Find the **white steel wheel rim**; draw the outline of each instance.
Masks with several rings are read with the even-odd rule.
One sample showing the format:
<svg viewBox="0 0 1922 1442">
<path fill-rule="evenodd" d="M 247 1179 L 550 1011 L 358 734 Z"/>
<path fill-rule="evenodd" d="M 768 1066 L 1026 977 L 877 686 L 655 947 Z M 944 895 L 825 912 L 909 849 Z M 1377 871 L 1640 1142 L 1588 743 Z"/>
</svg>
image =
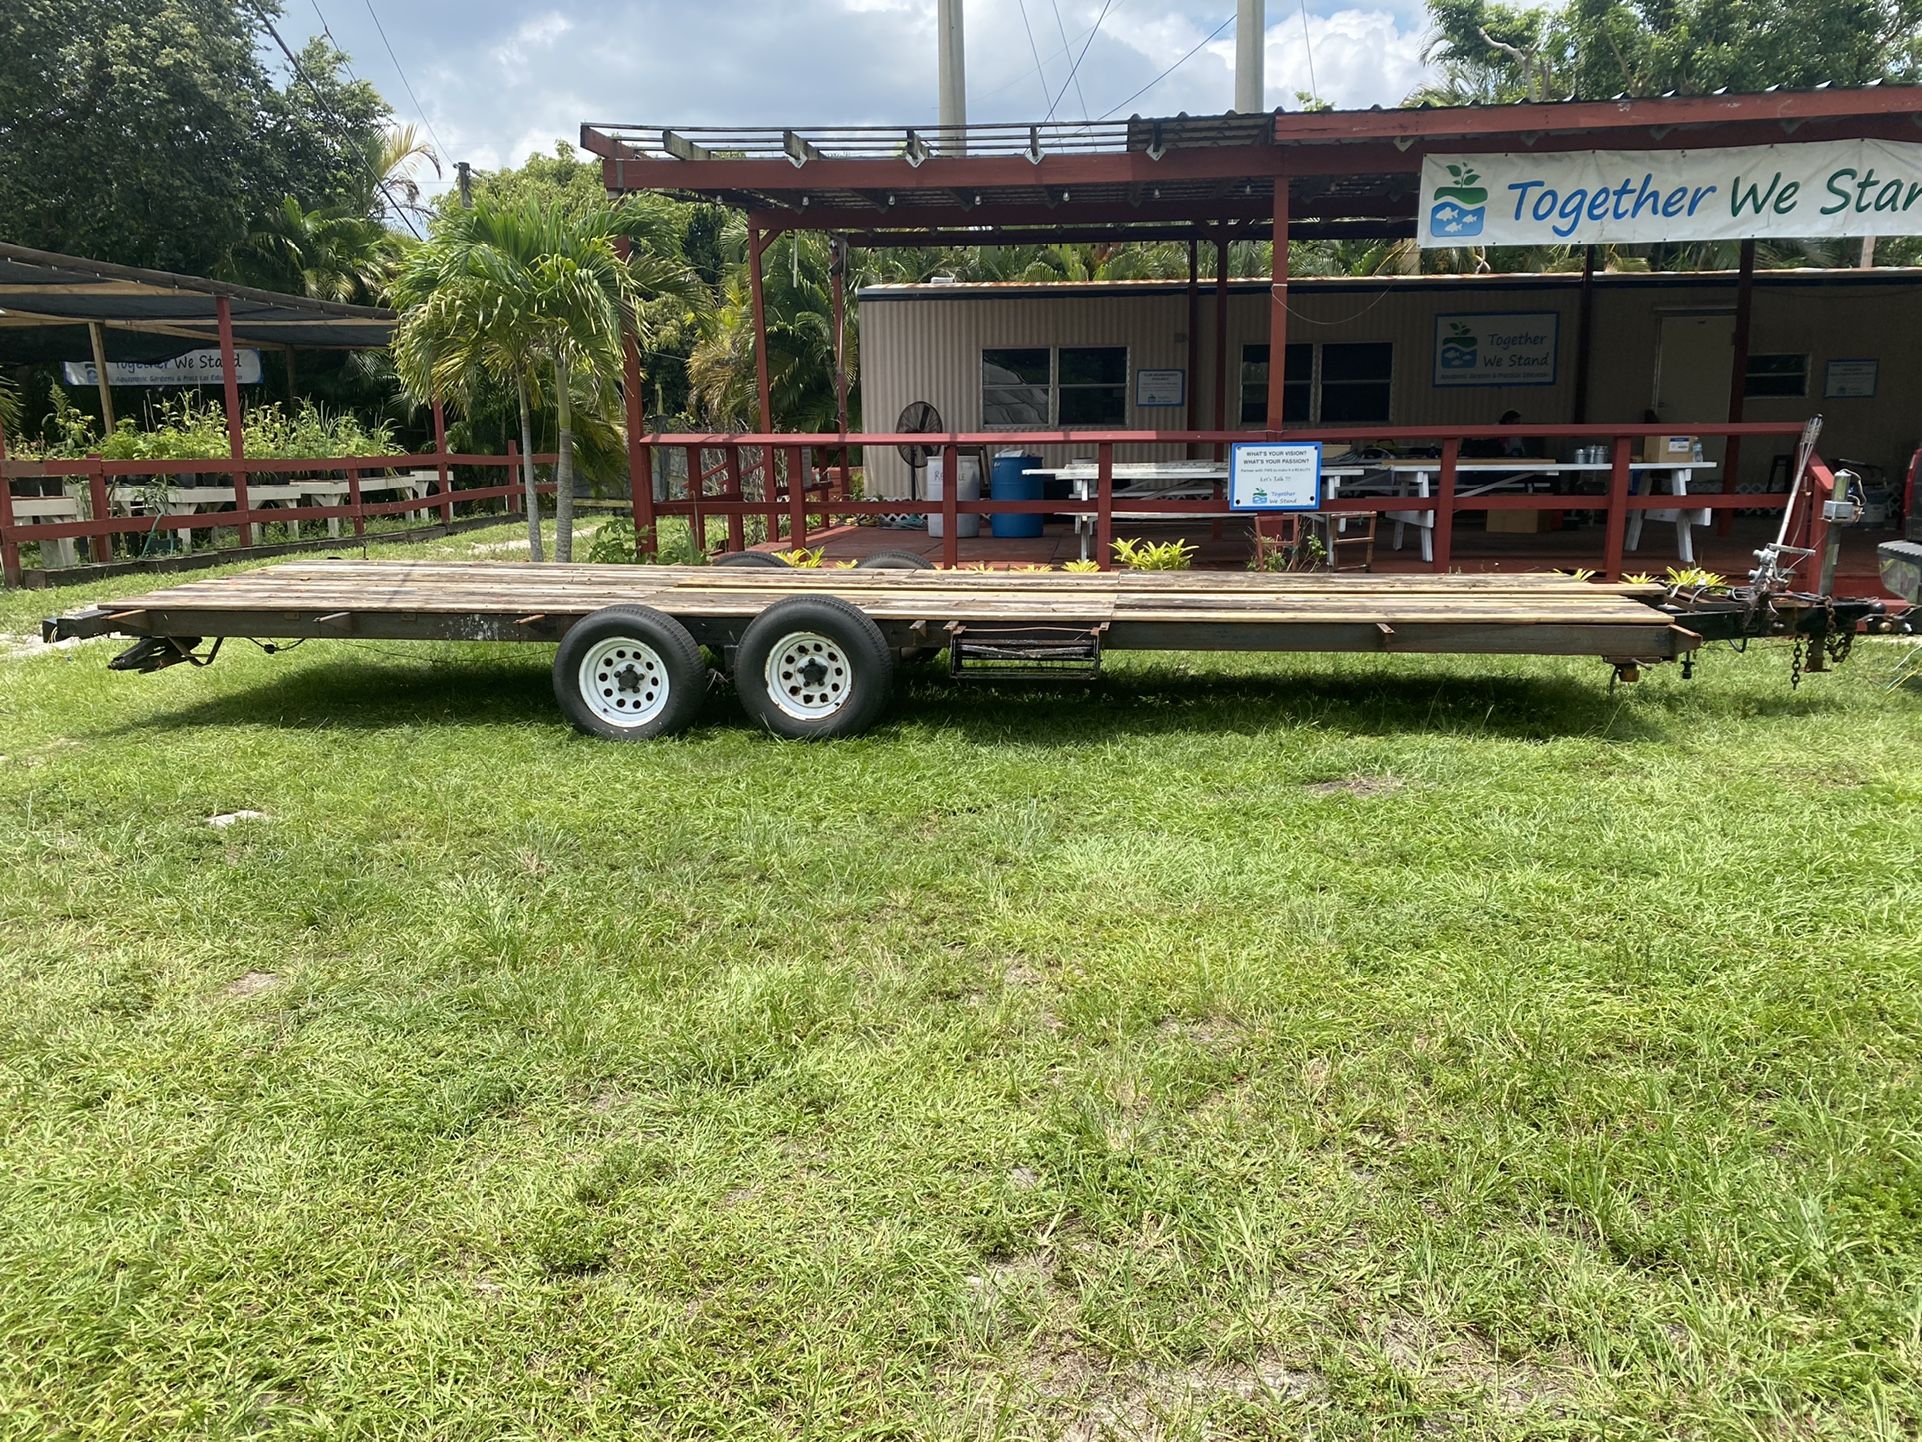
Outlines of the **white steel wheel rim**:
<svg viewBox="0 0 1922 1442">
<path fill-rule="evenodd" d="M 581 661 L 578 674 L 579 690 L 590 712 L 602 722 L 624 729 L 639 728 L 658 718 L 668 704 L 670 688 L 666 667 L 658 651 L 630 637 L 615 637 L 592 645 Z"/>
<path fill-rule="evenodd" d="M 844 646 L 816 632 L 795 632 L 782 636 L 770 651 L 763 670 L 767 693 L 778 710 L 795 720 L 808 721 L 832 716 L 848 703 L 854 673 Z"/>
</svg>

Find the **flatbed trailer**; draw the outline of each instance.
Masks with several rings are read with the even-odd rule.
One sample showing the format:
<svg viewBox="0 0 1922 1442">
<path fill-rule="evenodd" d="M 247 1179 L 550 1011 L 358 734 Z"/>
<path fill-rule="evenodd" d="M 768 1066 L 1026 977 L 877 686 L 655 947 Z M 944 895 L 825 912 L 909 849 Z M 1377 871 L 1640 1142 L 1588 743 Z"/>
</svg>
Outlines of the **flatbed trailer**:
<svg viewBox="0 0 1922 1442">
<path fill-rule="evenodd" d="M 542 566 L 517 563 L 335 560 L 291 563 L 159 589 L 79 610 L 45 623 L 49 640 L 117 634 L 138 638 L 112 665 L 143 672 L 186 661 L 204 665 L 227 637 L 282 643 L 318 638 L 559 643 L 554 684 L 562 708 L 581 729 L 623 740 L 665 734 L 690 724 L 710 681 L 711 657 L 732 674 L 748 713 L 778 734 L 808 738 L 847 735 L 866 729 L 886 704 L 897 657 L 947 650 L 954 674 L 1092 675 L 1104 650 L 1261 651 L 1594 656 L 1631 680 L 1641 665 L 1686 657 L 1702 643 L 1660 584 L 1601 584 L 1557 573 L 1403 576 L 1120 572 L 1088 574 L 892 569 L 793 569 L 761 556 L 758 564 L 685 566 Z"/>
</svg>

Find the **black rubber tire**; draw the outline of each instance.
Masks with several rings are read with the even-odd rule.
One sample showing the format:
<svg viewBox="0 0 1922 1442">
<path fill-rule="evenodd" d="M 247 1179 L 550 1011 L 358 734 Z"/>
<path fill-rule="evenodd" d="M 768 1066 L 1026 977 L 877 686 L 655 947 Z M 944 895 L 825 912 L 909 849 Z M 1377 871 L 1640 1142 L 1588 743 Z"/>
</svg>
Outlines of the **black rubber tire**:
<svg viewBox="0 0 1922 1442">
<path fill-rule="evenodd" d="M 801 740 L 837 739 L 859 735 L 881 716 L 891 699 L 894 659 L 879 627 L 856 606 L 838 596 L 799 596 L 780 600 L 760 613 L 746 628 L 737 651 L 734 675 L 736 692 L 750 718 L 780 737 Z M 801 718 L 783 710 L 769 691 L 768 661 L 786 638 L 798 632 L 811 632 L 832 644 L 822 658 L 824 665 L 847 668 L 846 697 L 830 714 Z"/>
<path fill-rule="evenodd" d="M 932 562 L 919 554 L 898 550 L 892 550 L 873 553 L 857 561 L 854 569 L 935 570 Z"/>
<path fill-rule="evenodd" d="M 569 629 L 559 644 L 553 667 L 554 691 L 561 710 L 578 730 L 607 740 L 636 741 L 674 734 L 687 728 L 697 718 L 709 688 L 709 673 L 701 652 L 689 631 L 672 617 L 646 606 L 622 605 L 596 611 Z M 659 658 L 660 681 L 669 688 L 665 705 L 647 721 L 633 725 L 618 724 L 595 713 L 582 692 L 581 665 L 595 646 L 617 639 L 629 639 L 647 647 Z M 642 686 L 656 677 L 634 682 Z"/>
<path fill-rule="evenodd" d="M 711 564 L 717 567 L 766 567 L 789 568 L 789 564 L 775 553 L 751 550 L 730 553 L 714 558 Z"/>
</svg>

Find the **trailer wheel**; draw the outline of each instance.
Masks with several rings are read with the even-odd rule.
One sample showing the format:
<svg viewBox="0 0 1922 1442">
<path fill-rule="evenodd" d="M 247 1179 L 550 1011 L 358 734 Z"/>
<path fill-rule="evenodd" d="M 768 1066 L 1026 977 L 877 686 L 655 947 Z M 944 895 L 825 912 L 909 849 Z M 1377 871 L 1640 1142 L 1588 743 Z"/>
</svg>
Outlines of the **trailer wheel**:
<svg viewBox="0 0 1922 1442">
<path fill-rule="evenodd" d="M 900 550 L 888 550 L 874 553 L 858 560 L 854 569 L 934 570 L 934 564 L 919 554 Z"/>
<path fill-rule="evenodd" d="M 714 559 L 711 564 L 717 567 L 789 568 L 788 563 L 775 553 L 751 550 L 724 554 Z"/>
<path fill-rule="evenodd" d="M 570 629 L 562 639 L 553 665 L 554 690 L 561 709 L 579 730 L 610 740 L 641 740 L 680 732 L 695 720 L 708 687 L 708 672 L 700 651 L 689 631 L 667 614 L 642 606 L 615 606 L 596 611 Z"/>
<path fill-rule="evenodd" d="M 793 739 L 833 739 L 856 735 L 870 727 L 886 706 L 892 689 L 893 658 L 878 626 L 854 604 L 835 596 L 801 596 L 778 601 L 759 614 L 746 628 L 736 655 L 735 688 L 748 715 L 777 735 Z"/>
</svg>

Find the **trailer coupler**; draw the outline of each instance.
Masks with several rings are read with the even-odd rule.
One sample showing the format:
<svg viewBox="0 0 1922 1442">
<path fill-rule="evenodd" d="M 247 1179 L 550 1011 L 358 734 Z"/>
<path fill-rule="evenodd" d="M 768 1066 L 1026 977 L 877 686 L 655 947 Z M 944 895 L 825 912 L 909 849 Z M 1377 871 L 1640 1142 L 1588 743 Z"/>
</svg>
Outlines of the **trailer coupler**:
<svg viewBox="0 0 1922 1442">
<path fill-rule="evenodd" d="M 195 649 L 200 643 L 201 637 L 142 637 L 108 663 L 108 670 L 150 673 L 185 662 L 194 666 L 210 665 L 219 653 L 222 639 L 216 638 L 213 647 L 204 655 L 195 655 Z"/>
</svg>

